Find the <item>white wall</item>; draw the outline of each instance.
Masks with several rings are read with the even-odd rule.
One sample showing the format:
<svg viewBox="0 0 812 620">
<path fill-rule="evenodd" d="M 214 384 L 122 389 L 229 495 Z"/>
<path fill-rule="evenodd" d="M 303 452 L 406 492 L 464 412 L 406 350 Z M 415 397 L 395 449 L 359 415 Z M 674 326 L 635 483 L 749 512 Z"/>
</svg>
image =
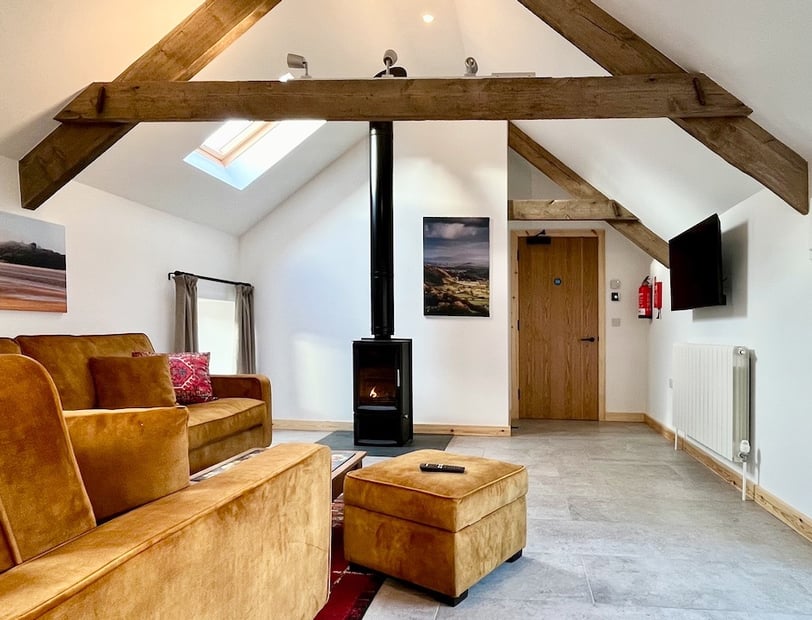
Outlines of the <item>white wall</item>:
<svg viewBox="0 0 812 620">
<path fill-rule="evenodd" d="M 232 279 L 237 273 L 238 240 L 234 237 L 206 227 L 188 222 L 76 182 L 71 182 L 36 211 L 23 210 L 19 205 L 17 162 L 0 156 L 0 209 L 20 215 L 64 225 L 66 229 L 68 310 L 66 314 L 52 313 L 5 311 L 0 313 L 0 336 L 48 333 L 82 334 L 127 331 L 143 331 L 149 335 L 156 349 L 165 350 L 172 346 L 174 291 L 173 284 L 167 280 L 167 273 L 176 269 Z"/>
<path fill-rule="evenodd" d="M 508 149 L 508 197 L 513 200 L 528 199 L 564 199 L 573 198 L 570 194 L 541 172 L 520 155 L 511 149 Z"/>
<path fill-rule="evenodd" d="M 567 230 L 572 229 L 587 230 L 598 229 L 605 230 L 605 298 L 606 411 L 610 413 L 647 413 L 648 397 L 646 376 L 644 371 L 648 363 L 648 337 L 652 321 L 637 319 L 637 288 L 649 272 L 651 258 L 604 222 L 572 222 L 548 221 L 544 222 L 511 222 L 509 228 L 519 230 Z M 613 279 L 621 280 L 620 301 L 614 302 L 610 301 L 611 290 L 608 283 Z M 620 326 L 613 326 L 612 319 L 620 320 Z M 536 199 L 544 195 L 534 195 Z"/>
<path fill-rule="evenodd" d="M 506 209 L 507 183 L 506 123 L 424 122 L 394 124 L 395 264 L 395 336 L 413 338 L 415 424 L 503 426 L 509 425 L 507 248 Z M 370 335 L 368 145 L 363 140 L 241 238 L 242 277 L 257 284 L 256 294 L 259 370 L 272 378 L 274 389 L 274 416 L 283 419 L 350 421 L 352 404 L 351 341 Z M 422 217 L 427 216 L 489 216 L 491 220 L 491 318 L 424 318 L 422 311 Z"/>
<path fill-rule="evenodd" d="M 812 460 L 809 440 L 812 435 L 812 409 L 809 397 L 812 301 L 812 263 L 810 259 L 809 220 L 788 207 L 765 189 L 722 215 L 724 273 L 727 278 L 728 306 L 670 313 L 668 270 L 655 262 L 651 272 L 665 281 L 663 321 L 655 322 L 650 338 L 649 411 L 653 417 L 673 429 L 671 391 L 668 386 L 671 369 L 671 353 L 674 342 L 686 342 L 743 345 L 754 350 L 751 424 L 755 461 L 749 465 L 750 473 L 761 486 L 806 515 L 812 515 L 812 487 L 809 482 Z"/>
<path fill-rule="evenodd" d="M 647 320 L 637 318 L 638 288 L 647 274 L 651 260 L 649 256 L 608 225 L 604 224 L 606 231 L 605 262 L 606 328 L 606 412 L 625 412 L 636 413 L 647 412 L 648 390 L 645 370 L 649 359 L 648 344 L 649 334 L 657 319 Z M 609 281 L 617 278 L 621 281 L 620 302 L 612 302 Z M 613 318 L 620 321 L 620 326 L 612 326 Z"/>
</svg>

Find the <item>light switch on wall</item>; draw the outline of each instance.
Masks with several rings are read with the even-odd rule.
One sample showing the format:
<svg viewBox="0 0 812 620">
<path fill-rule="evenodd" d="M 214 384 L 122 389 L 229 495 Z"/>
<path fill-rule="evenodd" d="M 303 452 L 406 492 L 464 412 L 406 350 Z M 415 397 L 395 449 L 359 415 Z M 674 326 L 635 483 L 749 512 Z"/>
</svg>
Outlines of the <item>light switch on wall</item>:
<svg viewBox="0 0 812 620">
<path fill-rule="evenodd" d="M 619 318 L 612 318 L 611 321 L 611 326 L 614 327 L 619 327 L 621 324 L 621 319 Z"/>
</svg>

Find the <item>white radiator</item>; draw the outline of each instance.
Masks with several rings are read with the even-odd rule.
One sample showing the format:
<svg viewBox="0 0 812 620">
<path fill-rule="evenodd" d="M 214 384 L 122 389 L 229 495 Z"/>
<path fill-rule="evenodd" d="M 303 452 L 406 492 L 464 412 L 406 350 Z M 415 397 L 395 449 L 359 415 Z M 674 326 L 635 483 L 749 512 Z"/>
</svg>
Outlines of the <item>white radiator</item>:
<svg viewBox="0 0 812 620">
<path fill-rule="evenodd" d="M 750 351 L 742 346 L 718 345 L 675 344 L 673 352 L 673 411 L 676 430 L 705 446 L 730 461 L 740 461 L 738 455 L 741 441 L 749 438 Z"/>
</svg>

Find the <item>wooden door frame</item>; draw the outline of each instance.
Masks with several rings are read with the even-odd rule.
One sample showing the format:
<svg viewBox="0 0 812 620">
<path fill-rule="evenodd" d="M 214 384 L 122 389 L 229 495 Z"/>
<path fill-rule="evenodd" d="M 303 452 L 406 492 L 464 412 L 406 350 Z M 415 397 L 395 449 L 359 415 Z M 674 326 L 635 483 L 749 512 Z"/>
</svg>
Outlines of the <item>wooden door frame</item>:
<svg viewBox="0 0 812 620">
<path fill-rule="evenodd" d="M 605 387 L 605 304 L 605 229 L 553 229 L 545 228 L 545 235 L 552 237 L 598 238 L 598 243 L 598 360 L 598 421 L 606 421 Z M 519 277 L 519 268 L 518 251 L 520 238 L 537 235 L 542 228 L 510 230 L 510 252 L 511 260 L 510 295 L 511 300 L 510 307 L 510 414 L 511 424 L 519 418 L 519 400 L 518 396 L 519 384 L 519 336 L 517 326 L 519 315 L 518 285 Z"/>
</svg>

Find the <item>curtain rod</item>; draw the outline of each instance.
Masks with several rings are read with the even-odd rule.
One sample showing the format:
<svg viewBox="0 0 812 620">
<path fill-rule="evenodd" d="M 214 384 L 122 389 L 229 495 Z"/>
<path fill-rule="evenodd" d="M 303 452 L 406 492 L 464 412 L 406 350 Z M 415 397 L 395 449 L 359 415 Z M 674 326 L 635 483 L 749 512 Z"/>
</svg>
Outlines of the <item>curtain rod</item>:
<svg viewBox="0 0 812 620">
<path fill-rule="evenodd" d="M 168 281 L 174 276 L 191 276 L 199 279 L 221 283 L 226 284 L 235 285 L 254 286 L 250 283 L 234 281 L 211 277 L 203 276 L 187 272 L 179 271 L 175 271 L 168 273 Z"/>
</svg>

